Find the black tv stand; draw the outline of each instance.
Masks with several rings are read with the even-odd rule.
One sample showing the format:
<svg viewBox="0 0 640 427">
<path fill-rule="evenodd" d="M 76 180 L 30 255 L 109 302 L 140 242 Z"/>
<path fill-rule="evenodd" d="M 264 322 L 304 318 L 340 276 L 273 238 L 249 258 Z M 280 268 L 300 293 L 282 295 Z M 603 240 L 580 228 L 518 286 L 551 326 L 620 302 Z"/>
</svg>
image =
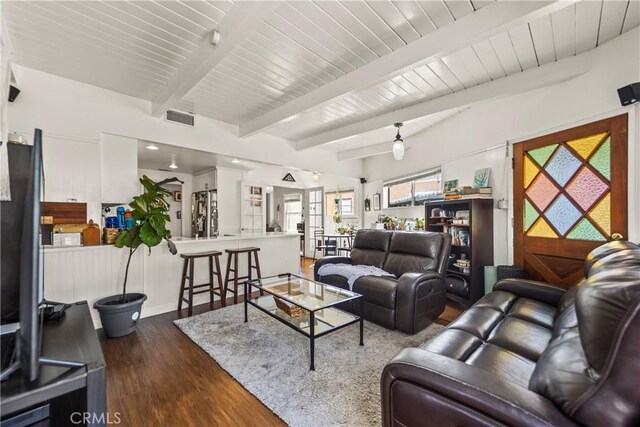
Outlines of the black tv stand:
<svg viewBox="0 0 640 427">
<path fill-rule="evenodd" d="M 18 370 L 5 381 L 0 384 L 0 409 L 2 425 L 9 424 L 11 419 L 23 417 L 37 408 L 47 408 L 39 412 L 47 415 L 51 425 L 71 425 L 70 415 L 77 412 L 95 414 L 91 419 L 89 425 L 103 425 L 107 419 L 106 404 L 106 367 L 99 340 L 93 324 L 87 302 L 74 303 L 67 309 L 64 318 L 56 322 L 45 322 L 42 329 L 41 364 L 40 373 L 36 381 L 30 383 Z"/>
</svg>

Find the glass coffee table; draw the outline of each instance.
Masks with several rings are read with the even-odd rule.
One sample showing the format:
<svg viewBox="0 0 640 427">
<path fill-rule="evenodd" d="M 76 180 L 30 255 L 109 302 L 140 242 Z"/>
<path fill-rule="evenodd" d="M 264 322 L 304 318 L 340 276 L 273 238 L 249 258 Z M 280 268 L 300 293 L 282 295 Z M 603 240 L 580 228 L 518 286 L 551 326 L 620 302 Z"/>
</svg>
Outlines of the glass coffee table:
<svg viewBox="0 0 640 427">
<path fill-rule="evenodd" d="M 354 292 L 304 278 L 294 274 L 287 273 L 244 282 L 244 295 L 250 295 L 254 288 L 261 291 L 261 296 L 254 298 L 244 298 L 244 322 L 248 322 L 248 305 L 253 306 L 293 329 L 306 336 L 310 339 L 310 370 L 315 370 L 314 361 L 314 340 L 344 327 L 360 322 L 360 345 L 363 346 L 363 296 Z M 333 306 L 350 301 L 359 302 L 360 317 Z"/>
</svg>

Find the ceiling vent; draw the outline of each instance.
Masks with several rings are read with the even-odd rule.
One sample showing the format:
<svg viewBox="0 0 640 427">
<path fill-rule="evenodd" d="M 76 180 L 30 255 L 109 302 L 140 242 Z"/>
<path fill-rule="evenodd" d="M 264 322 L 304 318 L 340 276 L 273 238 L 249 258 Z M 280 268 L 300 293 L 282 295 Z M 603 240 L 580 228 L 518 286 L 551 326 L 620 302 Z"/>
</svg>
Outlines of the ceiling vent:
<svg viewBox="0 0 640 427">
<path fill-rule="evenodd" d="M 172 122 L 178 123 L 189 126 L 193 127 L 195 123 L 195 118 L 194 114 L 175 110 L 168 109 L 166 113 L 166 120 Z"/>
</svg>

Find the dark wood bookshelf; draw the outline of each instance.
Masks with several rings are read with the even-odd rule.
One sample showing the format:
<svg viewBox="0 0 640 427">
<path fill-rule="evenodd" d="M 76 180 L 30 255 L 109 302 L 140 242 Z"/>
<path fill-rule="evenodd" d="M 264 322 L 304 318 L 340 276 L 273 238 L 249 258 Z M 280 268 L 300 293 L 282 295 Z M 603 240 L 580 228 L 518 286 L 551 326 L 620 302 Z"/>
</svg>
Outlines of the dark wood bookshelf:
<svg viewBox="0 0 640 427">
<path fill-rule="evenodd" d="M 469 295 L 465 297 L 448 292 L 448 298 L 469 307 L 484 295 L 484 267 L 493 265 L 493 215 L 494 203 L 493 199 L 483 198 L 477 199 L 462 199 L 427 202 L 425 206 L 425 225 L 427 231 L 440 232 L 451 232 L 452 228 L 463 230 L 469 234 L 469 246 L 464 246 L 457 244 L 452 244 L 451 252 L 459 260 L 461 255 L 465 253 L 470 262 L 470 274 L 463 273 L 461 269 L 454 266 L 449 267 L 447 274 L 457 275 L 465 278 L 469 285 Z M 455 212 L 460 211 L 469 211 L 469 224 L 452 224 L 454 216 L 432 216 L 433 209 Z"/>
</svg>

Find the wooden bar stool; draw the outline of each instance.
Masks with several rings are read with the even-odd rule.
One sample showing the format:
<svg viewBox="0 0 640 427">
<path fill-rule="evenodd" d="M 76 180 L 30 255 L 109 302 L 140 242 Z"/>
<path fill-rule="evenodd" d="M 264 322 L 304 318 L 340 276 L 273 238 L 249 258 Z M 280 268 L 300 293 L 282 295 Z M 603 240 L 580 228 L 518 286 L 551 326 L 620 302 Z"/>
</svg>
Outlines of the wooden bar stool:
<svg viewBox="0 0 640 427">
<path fill-rule="evenodd" d="M 192 316 L 193 300 L 193 296 L 197 294 L 210 292 L 210 302 L 214 303 L 214 294 L 220 295 L 222 306 L 225 306 L 224 289 L 222 281 L 222 276 L 219 258 L 223 253 L 219 251 L 210 251 L 208 252 L 189 254 L 182 254 L 180 255 L 184 260 L 181 284 L 181 288 L 178 309 L 180 312 L 183 302 L 188 303 L 188 316 Z M 209 264 L 208 268 L 209 272 L 209 282 L 198 285 L 194 285 L 194 266 L 196 258 L 208 258 Z M 214 275 L 217 276 L 218 286 L 214 287 Z M 188 286 L 188 298 L 184 297 L 186 286 Z M 207 287 L 208 288 L 194 292 L 195 289 Z M 214 258 L 215 260 L 215 271 L 214 268 Z"/>
<path fill-rule="evenodd" d="M 237 304 L 237 300 L 239 280 L 252 280 L 253 276 L 252 273 L 254 269 L 256 270 L 257 278 L 261 278 L 261 273 L 258 254 L 261 248 L 255 247 L 244 247 L 246 248 L 231 249 L 227 249 L 224 251 L 228 254 L 226 271 L 226 275 L 224 283 L 224 296 L 229 290 L 229 282 L 233 282 L 234 304 Z M 246 276 L 239 276 L 238 267 L 239 255 L 247 252 L 248 271 Z M 230 277 L 230 272 L 233 272 L 233 277 Z M 255 262 L 255 265 L 252 261 L 252 257 Z M 233 261 L 233 268 L 230 267 Z"/>
</svg>

